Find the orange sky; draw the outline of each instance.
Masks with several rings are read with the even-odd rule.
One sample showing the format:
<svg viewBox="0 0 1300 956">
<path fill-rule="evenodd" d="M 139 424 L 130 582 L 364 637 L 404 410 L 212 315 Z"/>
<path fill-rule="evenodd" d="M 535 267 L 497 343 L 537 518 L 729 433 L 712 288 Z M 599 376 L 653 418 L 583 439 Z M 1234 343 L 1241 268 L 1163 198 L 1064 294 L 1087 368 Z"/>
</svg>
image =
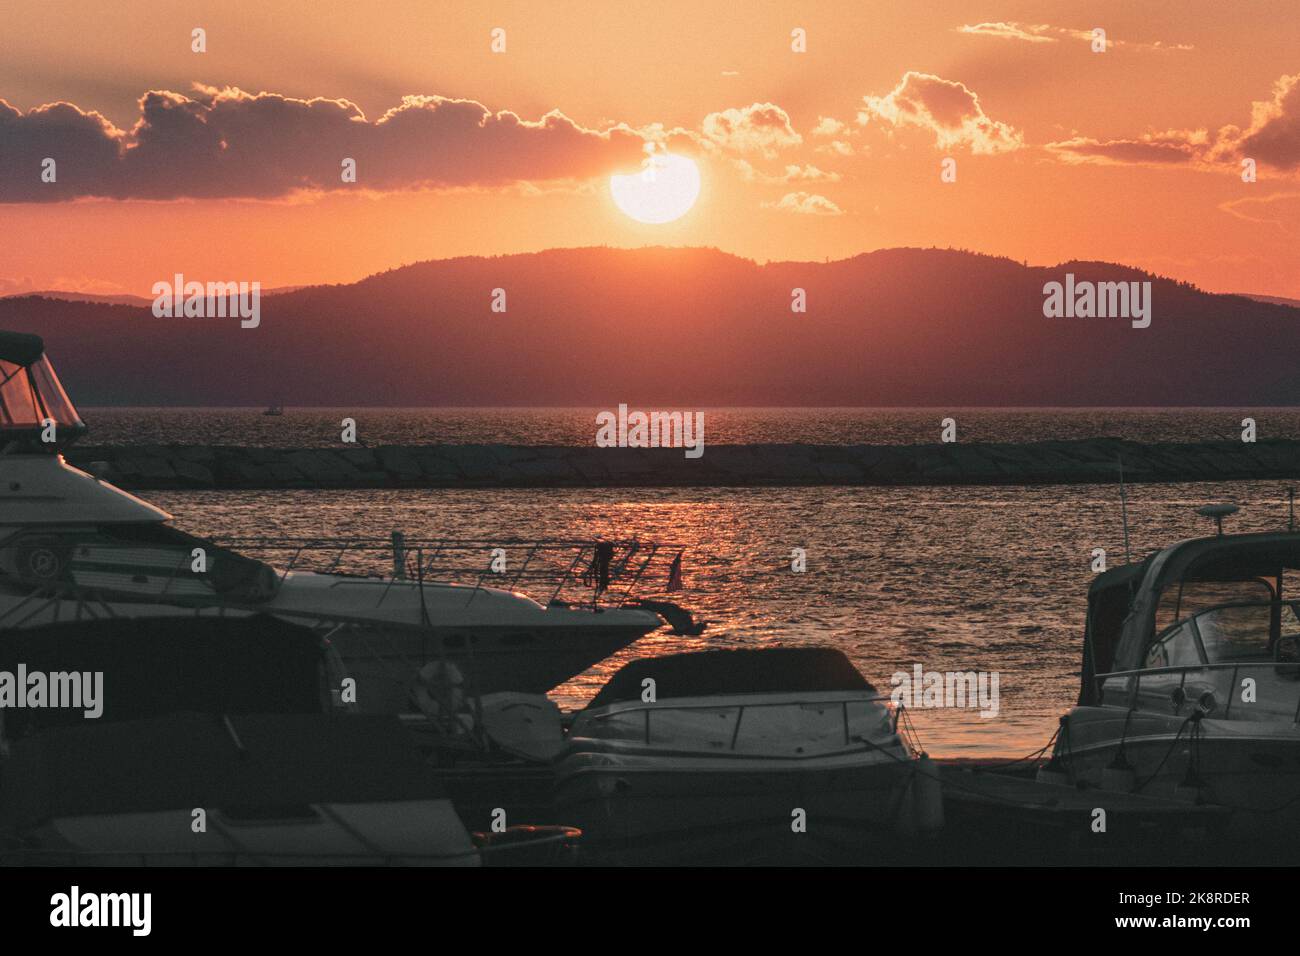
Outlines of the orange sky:
<svg viewBox="0 0 1300 956">
<path fill-rule="evenodd" d="M 0 41 L 0 97 L 13 108 L 0 133 L 0 292 L 47 288 L 144 294 L 162 277 L 257 280 L 265 287 L 344 281 L 421 259 L 598 244 L 710 245 L 755 259 L 820 259 L 897 245 L 956 246 L 1047 264 L 1072 259 L 1120 260 L 1211 289 L 1300 297 L 1300 36 L 1300 10 L 1293 1 L 1248 3 L 971 3 L 757 2 L 389 2 L 16 2 L 6 6 Z M 699 203 L 673 224 L 639 225 L 613 206 L 608 173 L 627 170 L 627 144 L 655 138 L 698 159 L 703 181 Z M 151 113 L 152 161 L 131 132 L 149 90 L 170 92 L 158 117 L 205 113 L 175 137 L 204 137 L 224 108 L 221 142 L 174 142 Z M 425 100 L 385 125 L 376 121 L 410 94 L 473 101 L 488 110 L 490 130 L 438 125 L 451 111 Z M 88 146 L 136 153 L 138 170 L 105 158 L 92 176 L 90 153 L 54 132 L 71 116 Z M 336 168 L 342 149 L 366 151 L 355 186 L 321 188 L 315 171 Z M 294 119 L 314 97 L 345 101 L 302 135 Z M 60 192 L 34 185 L 45 155 L 59 156 Z M 500 110 L 533 124 L 553 109 L 564 115 L 547 127 L 521 127 Z M 1087 33 L 1102 26 L 1112 46 L 1092 53 Z M 490 52 L 491 28 L 506 29 L 506 53 Z M 957 160 L 957 183 L 939 181 L 944 157 Z M 1240 161 L 1258 161 L 1258 182 L 1242 183 Z M 191 52 L 192 28 L 207 30 L 207 53 Z M 29 115 L 31 109 L 62 100 L 77 110 Z M 790 50 L 795 27 L 807 31 L 807 53 Z M 265 115 L 241 111 L 261 92 Z M 306 190 L 282 188 L 299 176 Z"/>
</svg>

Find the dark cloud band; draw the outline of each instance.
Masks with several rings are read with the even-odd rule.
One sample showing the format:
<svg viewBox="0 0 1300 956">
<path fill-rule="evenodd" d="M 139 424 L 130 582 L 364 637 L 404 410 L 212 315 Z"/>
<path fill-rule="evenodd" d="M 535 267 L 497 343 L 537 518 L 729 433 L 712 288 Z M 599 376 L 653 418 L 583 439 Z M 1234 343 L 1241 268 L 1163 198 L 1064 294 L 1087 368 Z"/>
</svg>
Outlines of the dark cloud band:
<svg viewBox="0 0 1300 956">
<path fill-rule="evenodd" d="M 153 90 L 140 99 L 141 116 L 130 131 L 120 130 L 99 114 L 62 102 L 23 112 L 0 99 L 0 203 L 63 201 L 86 197 L 165 200 L 185 198 L 279 198 L 298 192 L 360 187 L 382 191 L 427 188 L 503 186 L 511 183 L 582 179 L 635 167 L 643 157 L 644 137 L 624 125 L 601 130 L 585 129 L 556 110 L 532 122 L 507 111 L 495 112 L 475 101 L 411 95 L 374 121 L 367 120 L 357 106 L 345 100 L 297 99 L 270 93 L 251 94 L 235 89 L 199 88 L 189 95 Z M 356 160 L 356 185 L 344 182 L 341 166 L 345 158 Z M 54 182 L 42 180 L 45 159 L 54 159 Z"/>
</svg>

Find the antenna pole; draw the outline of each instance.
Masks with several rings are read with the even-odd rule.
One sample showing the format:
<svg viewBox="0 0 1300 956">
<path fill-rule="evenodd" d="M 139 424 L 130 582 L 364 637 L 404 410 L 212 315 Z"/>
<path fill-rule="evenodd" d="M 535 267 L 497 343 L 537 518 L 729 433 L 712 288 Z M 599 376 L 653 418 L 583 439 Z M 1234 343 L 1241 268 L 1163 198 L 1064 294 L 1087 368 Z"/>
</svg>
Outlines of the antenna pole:
<svg viewBox="0 0 1300 956">
<path fill-rule="evenodd" d="M 1119 474 L 1121 498 L 1122 516 L 1123 529 L 1126 563 L 1131 563 L 1129 531 L 1127 512 L 1126 486 L 1124 480 L 1122 460 L 1122 456 L 1117 456 L 1117 460 L 1119 465 Z"/>
</svg>

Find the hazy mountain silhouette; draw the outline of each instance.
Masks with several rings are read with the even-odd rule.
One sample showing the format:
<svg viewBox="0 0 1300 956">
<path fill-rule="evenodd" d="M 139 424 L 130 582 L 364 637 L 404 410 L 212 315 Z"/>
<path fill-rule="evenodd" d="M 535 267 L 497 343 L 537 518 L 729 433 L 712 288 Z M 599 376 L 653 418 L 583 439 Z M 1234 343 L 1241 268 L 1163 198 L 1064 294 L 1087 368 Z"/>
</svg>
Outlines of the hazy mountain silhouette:
<svg viewBox="0 0 1300 956">
<path fill-rule="evenodd" d="M 1300 299 L 1244 293 L 1238 293 L 1246 298 L 1257 301 L 1300 308 Z"/>
<path fill-rule="evenodd" d="M 35 291 L 9 294 L 0 298 L 36 297 L 50 299 L 117 305 L 127 305 L 141 307 L 151 306 L 153 299 L 129 294 L 98 294 L 70 291 L 48 290 Z"/>
<path fill-rule="evenodd" d="M 408 265 L 347 285 L 307 287 L 263 300 L 260 329 L 240 329 L 238 319 L 155 319 L 147 308 L 24 297 L 0 300 L 0 328 L 41 333 L 73 399 L 83 404 L 258 405 L 277 395 L 288 405 L 577 405 L 690 408 L 705 405 L 1269 405 L 1300 401 L 1300 310 L 1238 296 L 1213 295 L 1123 266 L 1083 261 L 1033 269 L 1008 259 L 948 250 L 890 249 L 829 263 L 753 262 L 710 249 L 582 248 L 488 258 L 461 258 Z M 1045 318 L 1043 285 L 1069 273 L 1095 281 L 1152 280 L 1153 316 L 1149 329 L 1135 329 L 1123 318 Z M 807 314 L 790 312 L 794 288 L 806 289 Z M 506 290 L 507 313 L 491 312 L 492 289 Z"/>
<path fill-rule="evenodd" d="M 126 305 L 150 308 L 154 298 L 127 294 L 97 294 L 72 291 L 42 290 L 37 291 L 9 294 L 0 298 L 38 297 L 50 299 L 118 305 Z M 262 295 L 267 296 L 278 295 L 298 289 L 303 286 L 288 286 L 262 290 Z"/>
</svg>

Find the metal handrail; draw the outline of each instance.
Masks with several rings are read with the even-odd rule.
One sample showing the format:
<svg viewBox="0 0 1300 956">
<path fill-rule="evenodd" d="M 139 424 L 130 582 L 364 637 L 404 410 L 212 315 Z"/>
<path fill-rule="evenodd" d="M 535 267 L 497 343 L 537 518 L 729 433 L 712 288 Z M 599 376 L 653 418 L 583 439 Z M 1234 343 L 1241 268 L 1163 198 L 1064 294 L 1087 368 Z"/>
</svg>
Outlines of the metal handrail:
<svg viewBox="0 0 1300 956">
<path fill-rule="evenodd" d="M 502 585 L 511 590 L 525 583 L 544 583 L 551 593 L 547 604 L 558 600 L 566 585 L 590 590 L 576 574 L 591 547 L 593 539 L 451 538 L 412 539 L 402 538 L 402 551 L 419 556 L 425 579 L 449 574 L 474 578 L 473 591 L 489 586 L 495 573 L 483 570 L 481 553 L 500 548 L 516 554 L 501 574 Z M 304 562 L 317 552 L 329 552 L 335 557 L 327 572 L 338 573 L 345 554 L 391 557 L 394 547 L 392 538 L 354 538 L 341 543 L 336 539 L 247 536 L 233 536 L 208 539 L 217 547 L 254 556 L 268 552 L 290 552 L 288 563 L 279 568 L 282 575 L 296 569 L 307 569 Z M 637 602 L 635 592 L 653 563 L 667 561 L 667 555 L 688 549 L 685 545 L 672 542 L 654 542 L 634 539 L 608 541 L 616 550 L 610 566 L 615 581 L 622 585 L 614 606 L 626 606 Z M 534 557 L 564 554 L 569 567 L 534 562 Z M 377 562 L 367 576 L 383 576 L 381 563 Z M 628 567 L 631 558 L 645 554 L 639 565 Z M 643 593 L 658 593 L 666 589 L 666 585 Z M 465 562 L 455 563 L 457 555 Z M 422 556 L 432 555 L 426 563 Z M 434 564 L 440 556 L 444 562 Z"/>
<path fill-rule="evenodd" d="M 1099 699 L 1104 697 L 1103 686 L 1106 681 L 1113 678 L 1120 679 L 1135 678 L 1127 695 L 1129 708 L 1136 708 L 1141 691 L 1142 676 L 1180 675 L 1179 690 L 1184 690 L 1189 673 L 1205 671 L 1223 672 L 1231 669 L 1232 676 L 1228 683 L 1229 687 L 1236 688 L 1239 674 L 1242 668 L 1270 667 L 1276 670 L 1287 667 L 1292 673 L 1300 673 L 1300 662 L 1293 662 L 1270 660 L 1253 661 L 1228 661 L 1125 670 L 1103 673 L 1095 675 Z M 1221 719 L 1228 719 L 1235 694 L 1229 692 Z M 1300 695 L 1298 695 L 1297 706 L 1292 722 L 1300 724 Z"/>
<path fill-rule="evenodd" d="M 1285 667 L 1300 670 L 1300 661 L 1293 662 L 1271 660 L 1245 661 L 1172 665 L 1162 667 L 1142 668 L 1096 674 L 1094 679 L 1101 680 L 1114 677 L 1125 677 L 1156 674 L 1175 673 L 1189 671 L 1238 669 L 1243 666 L 1262 666 Z"/>
<path fill-rule="evenodd" d="M 512 590 L 528 582 L 544 595 L 549 590 L 548 605 L 559 601 L 567 586 L 584 595 L 572 603 L 593 605 L 592 591 L 576 573 L 591 549 L 591 540 L 461 539 L 404 540 L 402 551 L 417 558 L 422 586 L 444 586 L 461 583 L 457 578 L 475 573 L 471 564 L 456 565 L 450 555 L 477 557 L 494 548 L 522 549 L 522 561 L 508 562 L 500 584 Z M 0 574 L 0 581 L 31 589 L 25 600 L 0 615 L 0 626 L 17 626 L 22 610 L 37 614 L 51 600 L 89 600 L 106 608 L 109 599 L 131 602 L 151 601 L 196 608 L 214 607 L 257 610 L 262 602 L 215 592 L 202 595 L 176 593 L 171 585 L 180 580 L 204 581 L 206 576 L 189 571 L 189 542 L 151 542 L 146 546 L 159 551 L 177 550 L 179 558 L 171 569 L 150 568 L 147 574 L 153 589 L 143 593 L 133 588 L 82 585 L 72 581 Z M 393 539 L 334 539 L 258 537 L 232 537 L 195 540 L 269 566 L 275 574 L 277 588 L 294 569 L 304 570 L 312 555 L 324 553 L 329 566 L 324 571 L 344 577 L 388 577 L 388 585 L 378 599 L 380 605 L 396 583 L 408 586 L 413 582 L 382 573 L 383 563 L 374 561 L 375 567 L 362 576 L 338 571 L 346 554 L 390 558 L 394 552 Z M 677 545 L 648 544 L 643 541 L 613 541 L 616 559 L 611 562 L 613 580 L 621 586 L 618 596 L 607 593 L 606 606 L 625 607 L 637 604 L 642 597 L 667 591 L 667 573 L 661 585 L 638 590 L 655 558 L 682 549 Z M 95 541 L 94 546 L 99 553 L 140 548 L 137 542 Z M 492 572 L 483 572 L 480 563 L 470 599 L 483 587 L 494 587 Z M 534 557 L 547 554 L 562 554 L 564 563 L 545 566 Z M 241 554 L 269 551 L 288 553 L 286 561 Z M 637 566 L 625 567 L 630 556 L 645 554 Z M 449 560 L 438 569 L 433 562 L 441 554 Z M 428 580 L 436 574 L 442 580 Z"/>
</svg>

